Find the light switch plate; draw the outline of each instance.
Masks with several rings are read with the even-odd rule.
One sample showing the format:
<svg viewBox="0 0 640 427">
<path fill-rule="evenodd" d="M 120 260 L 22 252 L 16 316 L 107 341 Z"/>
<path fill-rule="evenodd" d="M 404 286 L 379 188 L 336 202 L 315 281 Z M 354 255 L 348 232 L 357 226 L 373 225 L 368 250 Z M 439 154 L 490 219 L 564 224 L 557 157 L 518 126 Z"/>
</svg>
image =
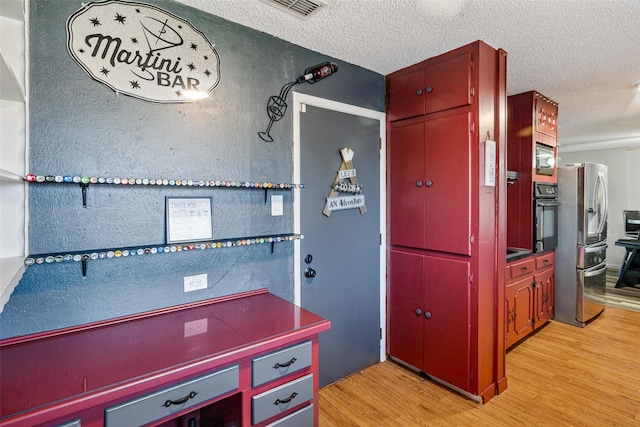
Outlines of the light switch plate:
<svg viewBox="0 0 640 427">
<path fill-rule="evenodd" d="M 281 195 L 272 195 L 271 198 L 271 215 L 274 216 L 282 216 L 283 214 L 283 196 Z"/>
</svg>

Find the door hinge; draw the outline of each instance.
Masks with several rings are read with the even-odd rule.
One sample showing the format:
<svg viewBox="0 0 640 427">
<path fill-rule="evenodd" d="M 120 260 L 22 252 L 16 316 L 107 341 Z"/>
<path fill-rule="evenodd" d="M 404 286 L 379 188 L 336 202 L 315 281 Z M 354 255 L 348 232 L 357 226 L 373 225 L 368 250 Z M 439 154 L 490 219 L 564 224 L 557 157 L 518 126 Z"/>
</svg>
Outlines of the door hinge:
<svg viewBox="0 0 640 427">
<path fill-rule="evenodd" d="M 306 104 L 302 103 L 299 106 L 299 112 L 302 113 L 306 113 Z"/>
<path fill-rule="evenodd" d="M 382 328 L 380 328 L 379 332 L 380 340 L 382 340 Z"/>
<path fill-rule="evenodd" d="M 380 136 L 379 141 L 379 150 L 383 149 L 382 148 L 382 139 Z"/>
<path fill-rule="evenodd" d="M 379 237 L 379 245 L 382 245 L 382 235 L 380 232 Z"/>
<path fill-rule="evenodd" d="M 474 234 L 471 234 L 470 237 L 470 244 L 474 244 L 475 242 L 475 238 Z"/>
<path fill-rule="evenodd" d="M 470 128 L 470 132 L 473 133 L 474 133 L 475 129 L 475 124 L 476 123 L 472 122 Z"/>
<path fill-rule="evenodd" d="M 470 273 L 469 276 L 469 283 L 472 284 L 473 282 L 473 273 Z"/>
<path fill-rule="evenodd" d="M 469 382 L 470 384 L 473 383 L 473 371 L 470 371 L 469 374 Z"/>
<path fill-rule="evenodd" d="M 471 97 L 475 96 L 475 87 L 472 86 L 470 89 L 470 96 L 473 96 Z"/>
</svg>

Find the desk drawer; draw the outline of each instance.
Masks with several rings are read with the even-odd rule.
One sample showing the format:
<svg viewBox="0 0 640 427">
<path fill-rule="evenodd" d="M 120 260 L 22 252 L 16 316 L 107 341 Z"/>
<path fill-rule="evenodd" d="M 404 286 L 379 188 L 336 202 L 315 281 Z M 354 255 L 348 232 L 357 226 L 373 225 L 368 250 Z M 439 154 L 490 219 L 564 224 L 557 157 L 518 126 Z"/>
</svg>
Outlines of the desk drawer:
<svg viewBox="0 0 640 427">
<path fill-rule="evenodd" d="M 313 375 L 310 374 L 252 397 L 252 424 L 257 424 L 265 420 L 306 402 L 313 398 Z"/>
<path fill-rule="evenodd" d="M 252 359 L 252 386 L 256 387 L 294 372 L 301 370 L 310 366 L 312 361 L 312 345 L 311 341 L 307 341 L 300 344 L 287 348 L 256 358 Z"/>
<path fill-rule="evenodd" d="M 268 425 L 265 427 L 302 427 L 313 426 L 313 404 L 311 404 L 302 409 L 299 410 Z"/>
<path fill-rule="evenodd" d="M 110 427 L 140 426 L 155 421 L 237 389 L 239 385 L 239 366 L 235 365 L 228 368 L 205 375 L 121 404 L 105 410 L 105 426 Z"/>
</svg>

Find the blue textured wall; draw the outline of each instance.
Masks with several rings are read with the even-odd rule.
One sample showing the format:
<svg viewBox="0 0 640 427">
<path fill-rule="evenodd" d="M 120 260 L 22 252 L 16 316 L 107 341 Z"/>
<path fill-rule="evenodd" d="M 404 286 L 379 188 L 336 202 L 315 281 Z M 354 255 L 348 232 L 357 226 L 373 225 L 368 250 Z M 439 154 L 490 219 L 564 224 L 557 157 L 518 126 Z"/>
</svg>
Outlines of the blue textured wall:
<svg viewBox="0 0 640 427">
<path fill-rule="evenodd" d="M 81 6 L 77 0 L 31 0 L 30 31 L 30 157 L 28 170 L 34 174 L 288 182 L 292 182 L 292 111 L 272 127 L 273 143 L 265 143 L 255 135 L 269 124 L 265 109 L 268 98 L 310 66 L 330 59 L 340 65 L 339 73 L 315 85 L 297 85 L 297 91 L 384 112 L 384 76 L 326 56 L 168 0 L 147 1 L 191 22 L 214 44 L 221 59 L 221 82 L 208 99 L 188 104 L 155 104 L 119 94 L 90 78 L 66 51 L 66 19 Z M 46 264 L 29 267 L 0 316 L 0 339 L 90 322 L 263 287 L 290 301 L 293 296 L 293 243 L 278 243 L 272 255 L 268 244 L 211 250 L 89 261 L 87 276 L 82 277 L 79 263 Z M 165 242 L 164 196 L 213 196 L 214 238 L 293 232 L 292 193 L 278 189 L 270 194 L 284 194 L 284 216 L 272 217 L 262 191 L 184 187 L 114 186 L 89 185 L 87 209 L 82 207 L 81 191 L 77 185 L 30 185 L 29 190 L 29 242 L 31 254 L 60 253 L 108 248 L 144 247 Z M 208 273 L 208 290 L 183 293 L 183 276 Z"/>
</svg>

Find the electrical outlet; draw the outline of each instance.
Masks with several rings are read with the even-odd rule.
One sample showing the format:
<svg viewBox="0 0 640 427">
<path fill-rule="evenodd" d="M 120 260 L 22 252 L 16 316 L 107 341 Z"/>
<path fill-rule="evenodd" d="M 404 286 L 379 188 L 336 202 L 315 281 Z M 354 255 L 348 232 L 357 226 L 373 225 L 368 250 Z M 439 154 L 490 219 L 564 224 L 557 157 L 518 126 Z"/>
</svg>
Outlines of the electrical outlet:
<svg viewBox="0 0 640 427">
<path fill-rule="evenodd" d="M 199 274 L 201 275 L 187 276 L 184 277 L 184 292 L 189 292 L 203 289 L 207 289 L 208 285 L 207 280 L 207 274 Z"/>
<path fill-rule="evenodd" d="M 184 338 L 191 336 L 206 333 L 208 328 L 208 318 L 203 318 L 197 320 L 185 322 L 184 325 Z"/>
</svg>

